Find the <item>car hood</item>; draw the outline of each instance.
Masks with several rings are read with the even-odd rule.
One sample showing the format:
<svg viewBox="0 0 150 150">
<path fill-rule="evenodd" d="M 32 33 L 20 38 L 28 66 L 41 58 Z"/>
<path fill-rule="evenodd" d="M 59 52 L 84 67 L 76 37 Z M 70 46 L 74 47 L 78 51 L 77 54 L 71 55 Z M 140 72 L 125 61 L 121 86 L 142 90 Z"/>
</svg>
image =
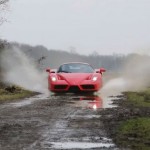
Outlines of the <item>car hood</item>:
<svg viewBox="0 0 150 150">
<path fill-rule="evenodd" d="M 62 73 L 57 75 L 62 79 L 65 80 L 70 83 L 73 84 L 77 84 L 83 81 L 83 80 L 87 80 L 91 78 L 93 74 L 94 73 Z"/>
</svg>

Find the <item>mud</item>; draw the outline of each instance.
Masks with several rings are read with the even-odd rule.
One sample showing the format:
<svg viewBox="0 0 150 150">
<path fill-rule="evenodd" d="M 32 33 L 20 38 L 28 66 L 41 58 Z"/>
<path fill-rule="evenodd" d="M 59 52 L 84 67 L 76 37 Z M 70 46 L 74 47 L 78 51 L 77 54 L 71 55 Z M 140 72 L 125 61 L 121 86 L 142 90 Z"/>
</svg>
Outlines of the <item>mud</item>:
<svg viewBox="0 0 150 150">
<path fill-rule="evenodd" d="M 107 137 L 107 131 L 110 131 L 103 124 L 102 118 L 104 114 L 103 109 L 109 104 L 104 105 L 103 99 L 98 96 L 84 95 L 51 95 L 50 96 L 44 95 L 39 95 L 29 99 L 25 99 L 11 103 L 9 102 L 0 104 L 0 150 L 40 150 L 71 149 L 76 150 L 81 149 L 92 150 L 118 150 L 118 149 L 111 139 Z"/>
</svg>

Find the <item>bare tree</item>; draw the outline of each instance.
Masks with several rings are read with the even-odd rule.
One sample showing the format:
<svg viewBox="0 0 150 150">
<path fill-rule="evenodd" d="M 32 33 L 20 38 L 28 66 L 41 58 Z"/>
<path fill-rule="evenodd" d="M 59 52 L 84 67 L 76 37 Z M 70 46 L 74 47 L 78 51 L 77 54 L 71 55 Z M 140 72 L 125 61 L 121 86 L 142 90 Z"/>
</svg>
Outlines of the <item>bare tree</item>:
<svg viewBox="0 0 150 150">
<path fill-rule="evenodd" d="M 7 2 L 10 0 L 0 0 L 0 26 L 5 20 L 5 19 L 2 14 L 4 11 L 7 5 Z M 6 43 L 4 43 L 6 42 L 0 39 L 0 56 L 1 58 L 1 53 L 4 49 Z M 0 85 L 1 87 L 2 73 L 2 67 L 0 63 Z"/>
<path fill-rule="evenodd" d="M 7 20 L 2 16 L 2 12 L 6 9 L 7 3 L 9 0 L 0 0 L 0 25 L 5 21 Z"/>
<path fill-rule="evenodd" d="M 2 14 L 2 13 L 5 9 L 6 5 L 9 0 L 0 0 L 0 26 L 4 21 L 6 19 L 3 18 L 1 14 Z M 0 53 L 1 51 L 4 47 L 4 43 L 5 45 L 4 40 L 3 42 L 0 38 Z"/>
<path fill-rule="evenodd" d="M 10 0 L 0 0 L 0 5 L 5 4 Z"/>
</svg>

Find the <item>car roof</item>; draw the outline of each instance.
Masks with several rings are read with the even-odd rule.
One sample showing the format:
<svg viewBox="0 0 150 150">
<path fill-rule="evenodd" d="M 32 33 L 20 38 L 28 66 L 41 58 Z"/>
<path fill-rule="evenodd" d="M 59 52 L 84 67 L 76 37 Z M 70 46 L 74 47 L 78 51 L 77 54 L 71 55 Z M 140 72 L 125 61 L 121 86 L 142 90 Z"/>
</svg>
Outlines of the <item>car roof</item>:
<svg viewBox="0 0 150 150">
<path fill-rule="evenodd" d="M 88 63 L 80 62 L 66 62 L 68 63 L 64 63 L 61 65 L 70 64 L 83 64 L 90 65 Z"/>
</svg>

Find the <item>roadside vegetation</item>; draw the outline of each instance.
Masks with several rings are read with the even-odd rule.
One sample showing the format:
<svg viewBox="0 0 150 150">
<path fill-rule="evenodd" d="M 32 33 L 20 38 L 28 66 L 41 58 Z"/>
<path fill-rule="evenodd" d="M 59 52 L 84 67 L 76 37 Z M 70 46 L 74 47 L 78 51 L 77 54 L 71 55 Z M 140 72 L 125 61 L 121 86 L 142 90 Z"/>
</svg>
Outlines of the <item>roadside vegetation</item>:
<svg viewBox="0 0 150 150">
<path fill-rule="evenodd" d="M 103 115 L 104 117 L 102 118 L 104 123 L 104 125 L 108 134 L 114 141 L 117 145 L 118 146 L 122 148 L 127 148 L 135 150 L 149 150 L 150 146 L 150 88 L 147 89 L 147 90 L 139 92 L 125 92 L 123 96 L 122 97 L 121 95 L 119 100 L 115 100 L 115 105 L 116 103 L 119 105 L 116 109 L 112 108 L 107 110 L 104 110 Z"/>
<path fill-rule="evenodd" d="M 134 115 L 129 116 L 129 120 L 123 121 L 119 126 L 117 131 L 116 142 L 124 147 L 124 146 L 128 146 L 132 148 L 132 149 L 141 150 L 141 149 L 145 150 L 149 150 L 150 146 L 150 88 L 146 90 L 141 92 L 127 92 L 125 93 L 126 97 L 126 99 L 125 103 L 126 107 L 131 107 L 132 105 L 133 113 Z M 139 116 L 135 114 L 135 113 L 139 114 Z M 131 116 L 131 120 L 130 118 Z"/>
<path fill-rule="evenodd" d="M 1 85 L 0 88 L 0 102 L 3 102 L 9 100 L 15 100 L 23 98 L 28 97 L 35 95 L 35 93 L 21 88 L 20 87 L 12 86 L 6 86 L 8 87 L 3 86 L 0 84 Z"/>
<path fill-rule="evenodd" d="M 150 146 L 150 117 L 141 117 L 133 119 L 132 119 L 122 122 L 122 123 L 118 129 L 117 133 L 116 142 L 123 147 L 127 147 L 128 146 L 132 148 L 132 149 L 141 150 L 149 150 Z"/>
<path fill-rule="evenodd" d="M 145 91 L 137 92 L 128 92 L 124 93 L 127 97 L 127 101 L 126 102 L 130 104 L 132 104 L 137 107 L 150 107 L 150 88 L 146 89 Z"/>
</svg>

